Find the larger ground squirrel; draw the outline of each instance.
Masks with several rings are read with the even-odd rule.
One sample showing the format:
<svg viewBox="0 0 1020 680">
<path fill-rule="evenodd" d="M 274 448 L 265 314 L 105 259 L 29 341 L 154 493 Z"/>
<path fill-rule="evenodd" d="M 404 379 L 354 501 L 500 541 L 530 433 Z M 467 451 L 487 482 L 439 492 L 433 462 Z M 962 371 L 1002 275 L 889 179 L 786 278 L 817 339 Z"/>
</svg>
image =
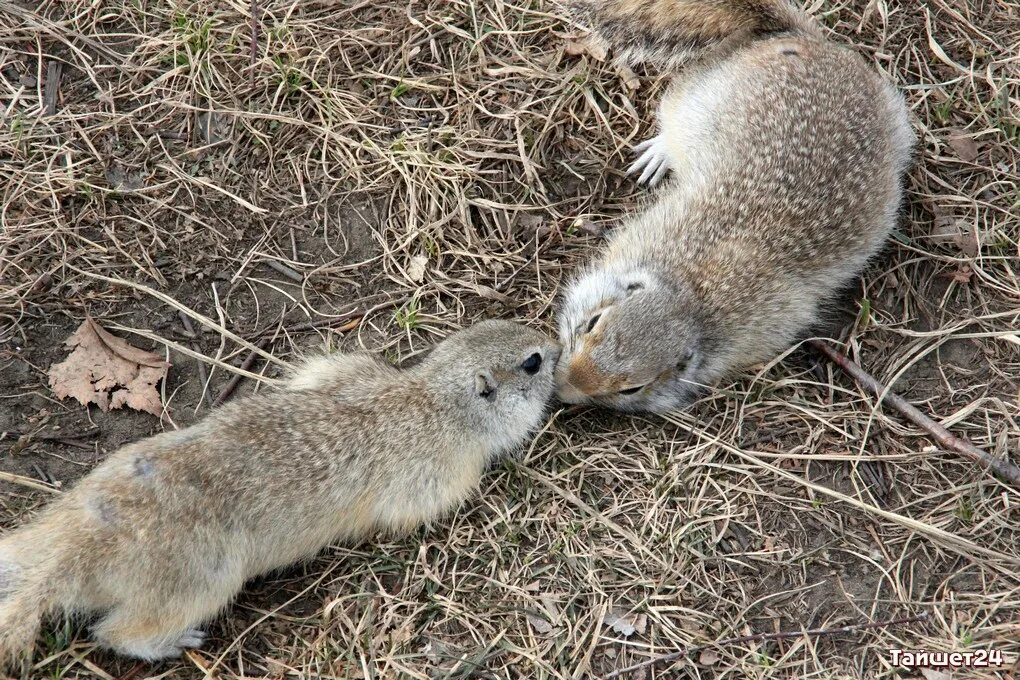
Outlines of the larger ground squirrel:
<svg viewBox="0 0 1020 680">
<path fill-rule="evenodd" d="M 560 349 L 541 333 L 509 322 L 488 321 L 451 335 L 414 368 L 401 371 L 367 354 L 340 355 L 309 362 L 285 387 L 227 405 L 188 429 L 157 435 L 122 448 L 27 525 L 0 540 L 0 663 L 11 664 L 32 647 L 44 615 L 63 612 L 99 616 L 93 632 L 99 643 L 127 655 L 150 660 L 176 655 L 203 642 L 199 626 L 226 606 L 249 578 L 310 556 L 336 540 L 357 540 L 380 530 L 405 531 L 451 510 L 474 491 L 487 464 L 504 451 L 521 444 L 539 424 L 554 390 L 553 371 Z"/>
<path fill-rule="evenodd" d="M 642 155 L 631 169 L 653 184 L 671 171 L 649 206 L 617 228 L 604 252 L 568 285 L 558 319 L 564 352 L 557 375 L 559 396 L 570 403 L 593 402 L 624 410 L 664 411 L 687 404 L 701 389 L 733 371 L 775 357 L 815 323 L 824 304 L 855 277 L 882 246 L 895 223 L 914 137 L 902 97 L 860 55 L 827 41 L 809 17 L 783 0 L 592 0 L 571 3 L 578 17 L 600 37 L 618 47 L 624 60 L 648 60 L 669 66 L 694 53 L 701 58 L 674 79 L 658 111 L 659 135 L 638 147 Z"/>
</svg>

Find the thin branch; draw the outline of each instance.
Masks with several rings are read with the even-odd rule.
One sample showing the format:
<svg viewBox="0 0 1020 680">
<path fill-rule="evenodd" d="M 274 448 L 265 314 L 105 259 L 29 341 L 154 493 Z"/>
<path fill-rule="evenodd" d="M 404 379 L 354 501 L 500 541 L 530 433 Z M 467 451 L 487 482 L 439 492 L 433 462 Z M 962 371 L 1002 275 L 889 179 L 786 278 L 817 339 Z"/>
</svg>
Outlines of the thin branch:
<svg viewBox="0 0 1020 680">
<path fill-rule="evenodd" d="M 244 377 L 242 373 L 235 373 L 217 397 L 212 401 L 212 408 L 216 408 L 230 398 Z M 241 371 L 248 372 L 251 368 L 259 353 L 252 349 L 239 367 Z M 266 350 L 273 340 L 266 338 L 258 343 L 257 347 L 261 350 Z"/>
<path fill-rule="evenodd" d="M 60 489 L 17 474 L 0 471 L 0 482 L 5 482 L 22 486 L 36 490 L 43 491 L 50 493 L 57 494 L 61 493 Z"/>
<path fill-rule="evenodd" d="M 732 645 L 754 642 L 772 641 L 804 637 L 820 637 L 844 634 L 926 621 L 928 617 L 927 612 L 919 615 L 884 621 L 855 624 L 834 628 L 823 628 L 773 633 L 765 633 L 729 638 L 705 644 L 686 647 L 678 651 L 656 657 L 612 672 L 605 676 L 603 680 L 610 680 L 657 664 L 670 662 L 712 647 Z"/>
<path fill-rule="evenodd" d="M 1008 461 L 997 458 L 978 448 L 968 441 L 953 434 L 940 424 L 920 411 L 900 396 L 889 391 L 887 387 L 873 377 L 847 356 L 837 351 L 827 343 L 818 339 L 810 339 L 808 344 L 828 358 L 856 381 L 870 391 L 883 403 L 889 404 L 909 420 L 932 436 L 943 449 L 954 451 L 970 459 L 984 469 L 992 471 L 1016 487 L 1020 489 L 1020 468 Z"/>
</svg>

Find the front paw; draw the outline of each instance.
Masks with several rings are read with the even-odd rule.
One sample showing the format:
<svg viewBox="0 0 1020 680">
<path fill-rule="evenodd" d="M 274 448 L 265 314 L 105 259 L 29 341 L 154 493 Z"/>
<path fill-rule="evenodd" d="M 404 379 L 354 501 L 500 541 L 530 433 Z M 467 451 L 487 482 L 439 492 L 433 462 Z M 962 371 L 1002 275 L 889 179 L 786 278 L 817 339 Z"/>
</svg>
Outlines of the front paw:
<svg viewBox="0 0 1020 680">
<path fill-rule="evenodd" d="M 659 135 L 643 142 L 634 148 L 634 153 L 640 154 L 636 161 L 628 168 L 627 175 L 641 173 L 637 180 L 638 183 L 653 187 L 658 184 L 670 169 L 669 156 L 664 139 Z"/>
</svg>

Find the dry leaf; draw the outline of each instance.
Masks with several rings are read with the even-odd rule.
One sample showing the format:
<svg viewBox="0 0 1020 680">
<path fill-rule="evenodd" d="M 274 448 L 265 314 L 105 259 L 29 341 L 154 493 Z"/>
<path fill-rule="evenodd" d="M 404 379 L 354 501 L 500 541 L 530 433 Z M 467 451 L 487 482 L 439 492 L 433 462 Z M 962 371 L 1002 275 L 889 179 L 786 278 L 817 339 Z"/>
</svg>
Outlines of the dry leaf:
<svg viewBox="0 0 1020 680">
<path fill-rule="evenodd" d="M 973 271 L 969 265 L 964 264 L 948 274 L 953 280 L 964 285 L 970 283 L 971 279 L 973 275 Z"/>
<path fill-rule="evenodd" d="M 625 637 L 629 637 L 635 633 L 644 634 L 647 623 L 647 619 L 646 615 L 627 616 L 626 610 L 619 609 L 615 609 L 606 613 L 603 621 L 605 625 L 609 625 L 613 630 Z"/>
<path fill-rule="evenodd" d="M 549 593 L 541 593 L 538 598 L 549 617 L 550 621 L 558 621 L 560 616 L 560 612 L 556 596 Z"/>
<path fill-rule="evenodd" d="M 706 666 L 710 666 L 716 664 L 720 659 L 719 655 L 711 649 L 704 649 L 699 656 L 699 664 Z"/>
<path fill-rule="evenodd" d="M 633 92 L 640 88 L 640 80 L 631 68 L 625 65 L 619 65 L 616 70 L 624 86 L 628 91 Z"/>
<path fill-rule="evenodd" d="M 921 668 L 919 670 L 922 676 L 927 680 L 951 680 L 951 676 L 949 673 L 929 668 Z"/>
<path fill-rule="evenodd" d="M 931 234 L 932 240 L 942 244 L 952 242 L 966 257 L 976 257 L 980 251 L 980 240 L 973 224 L 962 219 L 946 216 L 940 216 L 935 219 Z"/>
<path fill-rule="evenodd" d="M 539 616 L 528 613 L 526 616 L 533 629 L 540 634 L 547 634 L 553 630 L 553 626 L 550 622 Z"/>
<path fill-rule="evenodd" d="M 979 154 L 979 149 L 977 144 L 972 137 L 961 132 L 953 132 L 948 139 L 948 144 L 960 159 L 967 162 L 975 162 Z"/>
<path fill-rule="evenodd" d="M 600 62 L 605 60 L 607 56 L 607 50 L 605 46 L 597 42 L 590 39 L 583 39 L 581 40 L 570 40 L 565 43 L 564 52 L 570 56 L 580 56 L 589 55 L 595 60 Z"/>
<path fill-rule="evenodd" d="M 58 398 L 75 397 L 83 406 L 95 402 L 103 412 L 125 406 L 159 416 L 163 413 L 163 405 L 156 384 L 165 378 L 170 365 L 157 355 L 137 348 L 104 330 L 89 317 L 64 343 L 72 350 L 65 361 L 51 366 L 48 374 L 51 388 Z"/>
<path fill-rule="evenodd" d="M 976 257 L 980 252 L 980 240 L 973 225 L 971 224 L 961 230 L 954 241 L 964 255 L 971 258 Z"/>
<path fill-rule="evenodd" d="M 408 277 L 415 283 L 419 283 L 423 280 L 428 260 L 427 256 L 419 254 L 411 258 L 407 268 Z"/>
<path fill-rule="evenodd" d="M 522 228 L 522 231 L 529 232 L 533 231 L 539 228 L 545 223 L 546 219 L 540 215 L 532 213 L 519 213 L 516 218 L 516 224 Z"/>
</svg>

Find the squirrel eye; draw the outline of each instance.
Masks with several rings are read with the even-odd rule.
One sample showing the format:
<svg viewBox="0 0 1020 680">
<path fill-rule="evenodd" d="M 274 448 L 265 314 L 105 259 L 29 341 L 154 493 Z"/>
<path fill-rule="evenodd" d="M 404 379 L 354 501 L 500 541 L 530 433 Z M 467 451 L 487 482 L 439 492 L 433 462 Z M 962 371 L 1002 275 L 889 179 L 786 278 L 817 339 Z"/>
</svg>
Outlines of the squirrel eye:
<svg viewBox="0 0 1020 680">
<path fill-rule="evenodd" d="M 602 313 L 600 312 L 591 317 L 589 321 L 585 333 L 591 333 L 601 317 Z"/>
<path fill-rule="evenodd" d="M 542 363 L 542 356 L 538 353 L 534 353 L 527 358 L 520 366 L 528 375 L 535 375 L 540 370 Z"/>
<path fill-rule="evenodd" d="M 625 389 L 618 392 L 618 394 L 623 395 L 631 395 L 636 393 L 645 387 L 645 385 L 640 385 L 634 387 Z"/>
</svg>

